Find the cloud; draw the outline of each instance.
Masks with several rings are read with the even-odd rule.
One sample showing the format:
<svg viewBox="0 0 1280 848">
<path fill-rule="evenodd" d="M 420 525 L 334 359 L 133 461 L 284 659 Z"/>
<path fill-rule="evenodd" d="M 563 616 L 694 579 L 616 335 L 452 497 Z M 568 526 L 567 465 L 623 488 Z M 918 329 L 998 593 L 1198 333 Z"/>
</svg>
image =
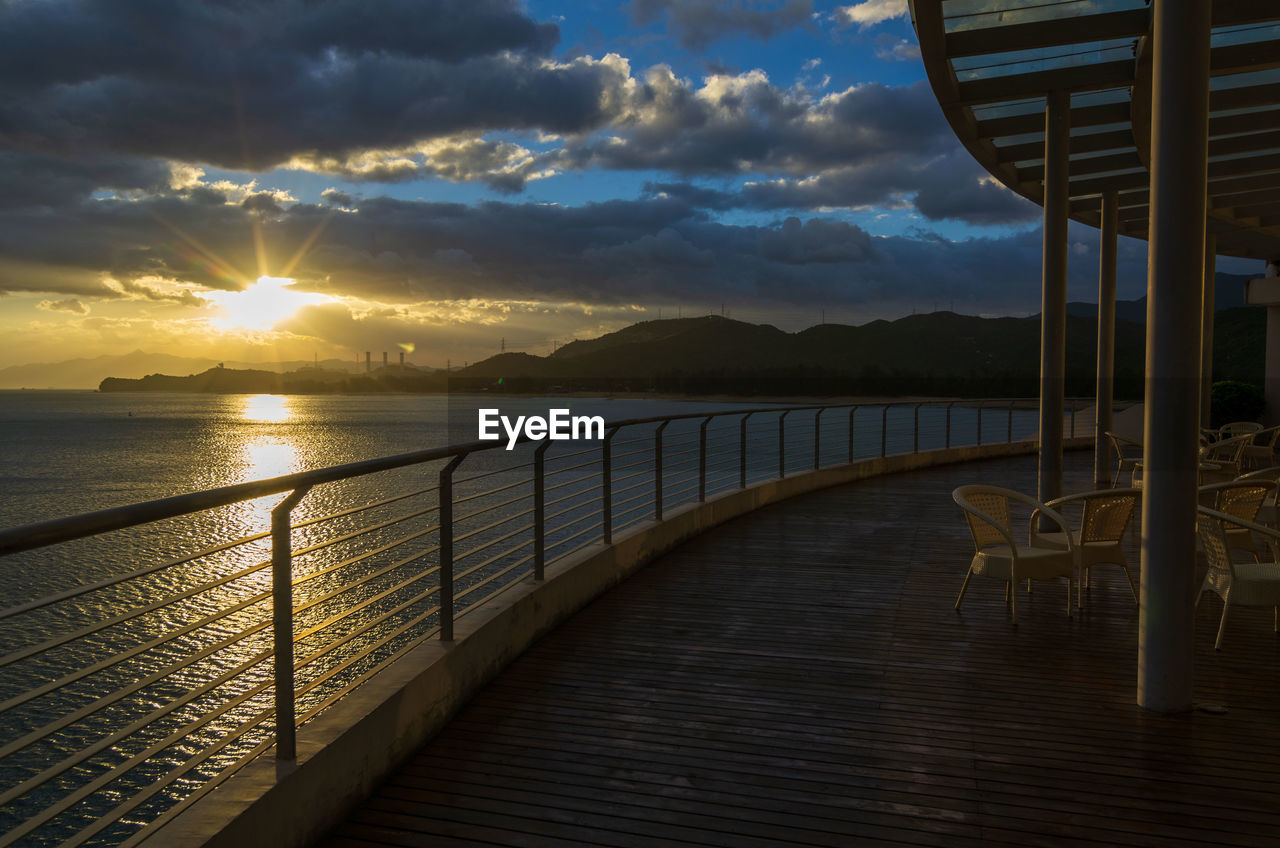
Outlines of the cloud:
<svg viewBox="0 0 1280 848">
<path fill-rule="evenodd" d="M 914 61 L 920 59 L 921 55 L 919 46 L 912 41 L 895 36 L 889 33 L 881 33 L 876 42 L 876 57 L 886 61 Z"/>
<path fill-rule="evenodd" d="M 77 298 L 69 298 L 62 300 L 55 301 L 47 300 L 42 300 L 37 304 L 37 308 L 46 311 L 61 311 L 81 315 L 87 315 L 90 311 L 89 307 Z"/>
<path fill-rule="evenodd" d="M 440 0 L 428 14 L 413 0 L 386 0 L 372 13 L 355 0 L 270 0 L 260 3 L 196 3 L 148 4 L 125 16 L 107 0 L 0 4 L 0 130 L 11 148 L 55 155 L 156 157 L 233 169 L 266 170 L 300 156 L 341 158 L 363 150 L 397 147 L 469 131 L 507 130 L 588 131 L 609 120 L 610 90 L 626 83 L 625 61 L 584 57 L 558 63 L 545 55 L 558 38 L 558 28 L 530 20 L 513 0 Z"/>
<path fill-rule="evenodd" d="M 909 12 L 907 0 L 865 0 L 862 2 L 837 8 L 833 15 L 836 20 L 847 25 L 855 24 L 864 29 L 895 18 L 908 16 Z"/>
<path fill-rule="evenodd" d="M 806 23 L 812 15 L 812 0 L 677 0 L 631 0 L 630 8 L 633 20 L 643 26 L 664 19 L 666 29 L 675 35 L 682 46 L 694 50 L 703 50 L 714 41 L 735 35 L 744 34 L 762 41 Z"/>
</svg>

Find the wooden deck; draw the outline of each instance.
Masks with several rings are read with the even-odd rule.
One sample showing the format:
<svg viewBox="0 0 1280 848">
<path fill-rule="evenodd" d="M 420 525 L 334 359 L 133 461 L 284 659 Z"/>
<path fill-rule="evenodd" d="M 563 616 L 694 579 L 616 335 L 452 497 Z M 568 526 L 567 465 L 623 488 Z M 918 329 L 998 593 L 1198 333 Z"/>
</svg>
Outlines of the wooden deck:
<svg viewBox="0 0 1280 848">
<path fill-rule="evenodd" d="M 1221 603 L 1207 595 L 1197 615 L 1197 701 L 1227 706 L 1224 714 L 1201 711 L 1170 717 L 1147 714 L 1135 707 L 1137 612 L 1119 569 L 1098 568 L 1084 613 L 1067 619 L 1063 586 L 1040 583 L 1009 625 L 1000 582 L 974 578 L 961 615 L 951 609 L 972 549 L 950 490 L 965 482 L 990 481 L 1034 492 L 1033 458 L 969 464 L 871 480 L 798 498 L 741 518 L 687 544 L 605 596 L 528 651 L 476 697 L 443 732 L 333 832 L 326 846 L 726 846 L 975 845 L 1280 846 L 1280 640 L 1272 633 L 1271 610 L 1233 610 L 1222 653 L 1211 650 Z M 1087 454 L 1068 455 L 1068 490 L 1087 489 Z"/>
</svg>

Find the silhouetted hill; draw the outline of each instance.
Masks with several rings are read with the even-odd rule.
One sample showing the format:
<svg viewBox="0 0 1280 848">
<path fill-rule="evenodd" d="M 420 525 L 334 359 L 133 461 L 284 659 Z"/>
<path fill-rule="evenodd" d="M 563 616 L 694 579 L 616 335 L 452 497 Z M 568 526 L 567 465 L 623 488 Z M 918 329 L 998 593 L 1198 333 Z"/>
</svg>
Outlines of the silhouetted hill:
<svg viewBox="0 0 1280 848">
<path fill-rule="evenodd" d="M 1218 272 L 1215 278 L 1215 310 L 1219 313 L 1225 310 L 1245 307 L 1244 293 L 1245 283 L 1256 275 L 1241 275 Z M 1136 300 L 1116 301 L 1116 320 L 1125 320 L 1140 324 L 1146 324 L 1147 298 L 1144 296 Z M 1096 317 L 1098 304 L 1086 302 L 1069 302 L 1068 307 L 1068 314 L 1083 317 Z"/>
<path fill-rule="evenodd" d="M 643 322 L 595 339 L 571 343 L 548 357 L 506 352 L 449 374 L 403 373 L 393 367 L 359 375 L 310 369 L 283 374 L 259 370 L 212 369 L 185 378 L 153 374 L 138 380 L 104 379 L 101 391 L 281 392 L 464 391 L 544 392 L 549 391 L 645 391 L 782 395 L 909 394 L 945 396 L 1033 396 L 1039 393 L 1040 318 L 985 318 L 938 312 L 855 326 L 827 324 L 792 333 L 715 316 Z M 1266 312 L 1245 306 L 1216 313 L 1215 378 L 1261 382 Z M 1091 395 L 1095 382 L 1096 317 L 1069 315 L 1067 321 L 1067 392 L 1076 395 Z M 1119 319 L 1116 323 L 1116 396 L 1138 398 L 1143 390 L 1144 325 Z"/>
</svg>

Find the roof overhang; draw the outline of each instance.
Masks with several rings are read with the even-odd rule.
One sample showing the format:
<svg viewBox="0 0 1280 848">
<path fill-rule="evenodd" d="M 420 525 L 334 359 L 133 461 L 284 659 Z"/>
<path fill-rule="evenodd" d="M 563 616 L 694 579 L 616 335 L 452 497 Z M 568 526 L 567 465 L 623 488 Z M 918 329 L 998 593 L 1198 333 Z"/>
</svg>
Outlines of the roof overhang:
<svg viewBox="0 0 1280 848">
<path fill-rule="evenodd" d="M 929 82 L 949 124 L 970 153 L 1004 186 L 1042 205 L 1045 95 L 1054 90 L 1071 92 L 1070 187 L 1072 219 L 1098 227 L 1102 194 L 1117 192 L 1121 233 L 1145 239 L 1148 219 L 1151 80 L 1150 9 L 1145 0 L 1095 0 L 1047 3 L 1042 0 L 908 0 Z M 1212 34 L 1207 227 L 1216 235 L 1219 254 L 1268 259 L 1280 257 L 1280 2 L 1276 0 L 1214 0 Z"/>
</svg>

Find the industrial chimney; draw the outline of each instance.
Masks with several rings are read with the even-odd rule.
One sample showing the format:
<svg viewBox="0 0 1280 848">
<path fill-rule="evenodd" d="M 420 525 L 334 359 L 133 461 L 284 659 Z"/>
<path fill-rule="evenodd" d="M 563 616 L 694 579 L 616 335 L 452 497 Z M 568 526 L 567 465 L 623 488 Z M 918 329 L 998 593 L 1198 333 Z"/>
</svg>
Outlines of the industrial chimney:
<svg viewBox="0 0 1280 848">
<path fill-rule="evenodd" d="M 371 352 L 367 350 L 365 356 L 366 368 L 366 372 L 371 372 L 372 368 L 371 363 Z"/>
</svg>

